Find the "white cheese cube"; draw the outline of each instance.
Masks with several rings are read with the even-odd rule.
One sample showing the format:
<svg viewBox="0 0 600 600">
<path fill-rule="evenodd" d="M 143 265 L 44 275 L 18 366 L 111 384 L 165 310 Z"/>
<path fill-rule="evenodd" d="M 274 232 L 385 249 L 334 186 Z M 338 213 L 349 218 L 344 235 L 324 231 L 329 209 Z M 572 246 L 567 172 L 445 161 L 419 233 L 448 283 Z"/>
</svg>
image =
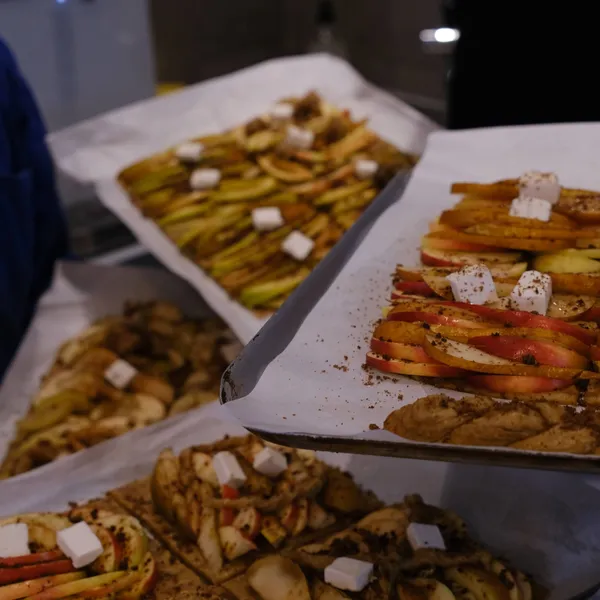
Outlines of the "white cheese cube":
<svg viewBox="0 0 600 600">
<path fill-rule="evenodd" d="M 103 547 L 101 542 L 89 526 L 85 521 L 81 521 L 72 526 L 62 530 L 57 533 L 57 544 L 66 556 L 70 558 L 75 568 L 78 569 L 90 564 L 103 553 Z"/>
<path fill-rule="evenodd" d="M 109 366 L 104 373 L 104 378 L 113 386 L 121 390 L 127 387 L 138 373 L 137 369 L 124 360 L 118 359 Z"/>
<path fill-rule="evenodd" d="M 410 523 L 407 529 L 407 537 L 411 546 L 414 551 L 426 548 L 430 548 L 442 550 L 446 549 L 445 543 L 442 535 L 439 529 L 436 525 L 417 523 Z"/>
<path fill-rule="evenodd" d="M 335 559 L 329 566 L 325 568 L 324 574 L 325 582 L 339 589 L 354 592 L 360 592 L 368 585 L 373 573 L 373 564 L 369 562 L 347 557 L 341 557 Z"/>
<path fill-rule="evenodd" d="M 272 119 L 275 121 L 282 121 L 290 119 L 294 113 L 294 106 L 289 103 L 277 103 L 272 109 L 270 114 Z"/>
<path fill-rule="evenodd" d="M 0 557 L 5 558 L 22 556 L 30 554 L 30 550 L 28 544 L 28 526 L 23 523 L 10 524 L 0 527 Z"/>
<path fill-rule="evenodd" d="M 285 144 L 289 146 L 301 150 L 306 150 L 311 148 L 314 142 L 314 134 L 311 130 L 302 129 L 294 125 L 289 125 L 286 130 Z"/>
<path fill-rule="evenodd" d="M 354 163 L 354 171 L 356 175 L 359 179 L 366 179 L 374 176 L 378 169 L 378 164 L 375 160 L 361 159 L 357 159 Z"/>
<path fill-rule="evenodd" d="M 210 168 L 203 168 L 201 169 L 197 169 L 192 172 L 189 182 L 191 188 L 195 190 L 203 190 L 213 188 L 217 186 L 221 179 L 221 174 L 218 169 Z"/>
<path fill-rule="evenodd" d="M 497 300 L 497 295 L 495 285 L 490 271 L 488 267 L 482 264 L 476 264 L 467 266 L 456 272 L 450 274 L 446 278 L 450 283 L 453 295 L 456 301 L 479 305 L 489 302 Z"/>
<path fill-rule="evenodd" d="M 175 149 L 175 154 L 178 159 L 183 162 L 198 162 L 201 157 L 204 150 L 203 144 L 196 142 L 188 142 L 183 144 L 182 144 Z"/>
<path fill-rule="evenodd" d="M 304 261 L 310 254 L 314 246 L 314 241 L 299 231 L 293 231 L 282 241 L 282 251 L 298 261 Z"/>
<path fill-rule="evenodd" d="M 548 307 L 552 294 L 552 281 L 549 275 L 533 270 L 523 272 L 517 284 L 510 295 L 511 304 L 515 310 L 534 312 L 543 315 L 547 314 Z"/>
<path fill-rule="evenodd" d="M 546 222 L 550 220 L 552 208 L 552 204 L 545 200 L 528 196 L 520 196 L 517 198 L 513 199 L 509 211 L 509 216 L 518 217 L 529 219 L 534 219 Z"/>
<path fill-rule="evenodd" d="M 234 454 L 228 451 L 223 451 L 213 455 L 213 466 L 219 482 L 222 486 L 226 485 L 232 488 L 237 489 L 242 486 L 246 480 L 246 476 Z"/>
<path fill-rule="evenodd" d="M 259 452 L 255 456 L 253 463 L 254 468 L 261 473 L 270 477 L 276 477 L 286 470 L 287 466 L 287 460 L 285 455 L 269 447 L 265 447 Z"/>
<path fill-rule="evenodd" d="M 519 196 L 532 197 L 544 200 L 553 204 L 559 201 L 561 189 L 557 176 L 553 173 L 544 173 L 536 171 L 528 171 L 521 176 L 519 180 Z"/>
<path fill-rule="evenodd" d="M 252 220 L 254 227 L 257 231 L 270 231 L 278 228 L 285 224 L 280 208 L 276 207 L 261 207 L 253 209 L 252 213 Z"/>
</svg>

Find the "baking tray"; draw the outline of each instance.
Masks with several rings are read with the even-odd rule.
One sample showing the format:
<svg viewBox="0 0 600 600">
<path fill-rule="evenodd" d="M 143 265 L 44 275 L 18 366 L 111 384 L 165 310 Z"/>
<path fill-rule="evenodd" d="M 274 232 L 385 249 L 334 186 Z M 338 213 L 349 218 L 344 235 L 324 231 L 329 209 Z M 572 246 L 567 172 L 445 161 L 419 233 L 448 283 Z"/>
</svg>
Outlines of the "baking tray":
<svg viewBox="0 0 600 600">
<path fill-rule="evenodd" d="M 565 186 L 600 189 L 600 175 L 594 163 L 592 149 L 600 145 L 600 124 L 574 124 L 432 133 L 423 160 L 416 166 L 407 189 L 392 187 L 382 194 L 382 204 L 371 209 L 271 320 L 224 374 L 220 400 L 247 428 L 280 443 L 366 454 L 595 474 L 600 473 L 600 456 L 531 452 L 502 448 L 490 448 L 428 444 L 405 440 L 384 430 L 372 430 L 371 423 L 380 428 L 390 411 L 440 389 L 404 377 L 387 378 L 367 389 L 362 366 L 374 323 L 380 316 L 387 292 L 391 289 L 391 275 L 397 262 L 417 266 L 419 241 L 429 222 L 455 201 L 448 192 L 453 181 L 490 181 L 511 177 L 531 168 L 558 172 Z M 447 395 L 458 397 L 466 395 L 448 390 Z"/>
</svg>

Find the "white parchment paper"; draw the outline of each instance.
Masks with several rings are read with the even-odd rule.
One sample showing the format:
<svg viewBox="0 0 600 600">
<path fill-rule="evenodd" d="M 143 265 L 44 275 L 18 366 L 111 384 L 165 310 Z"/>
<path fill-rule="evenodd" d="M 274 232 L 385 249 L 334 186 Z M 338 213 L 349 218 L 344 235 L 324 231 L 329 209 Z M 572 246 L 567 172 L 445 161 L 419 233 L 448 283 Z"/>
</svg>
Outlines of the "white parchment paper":
<svg viewBox="0 0 600 600">
<path fill-rule="evenodd" d="M 123 267 L 108 267 L 86 263 L 64 262 L 58 265 L 52 287 L 43 297 L 27 334 L 0 387 L 0 457 L 4 455 L 7 445 L 12 437 L 16 420 L 27 412 L 33 394 L 38 390 L 41 376 L 50 368 L 60 343 L 79 333 L 98 318 L 113 314 L 121 314 L 126 300 L 162 300 L 174 302 L 189 316 L 201 316 L 212 314 L 206 304 L 188 284 L 162 269 Z"/>
<path fill-rule="evenodd" d="M 219 286 L 181 253 L 153 222 L 142 217 L 114 178 L 118 172 L 128 165 L 191 137 L 223 130 L 264 112 L 279 99 L 288 95 L 299 95 L 315 88 L 330 102 L 351 109 L 356 117 L 368 117 L 372 128 L 385 138 L 403 149 L 419 153 L 423 150 L 427 135 L 439 127 L 405 103 L 369 84 L 346 61 L 323 54 L 272 60 L 232 74 L 187 88 L 180 92 L 145 101 L 79 124 L 51 135 L 49 140 L 58 168 L 81 184 L 93 184 L 101 201 L 129 227 L 141 243 L 171 270 L 185 279 L 199 291 L 215 311 L 227 321 L 244 344 L 251 339 L 265 321 L 231 300 Z"/>
</svg>

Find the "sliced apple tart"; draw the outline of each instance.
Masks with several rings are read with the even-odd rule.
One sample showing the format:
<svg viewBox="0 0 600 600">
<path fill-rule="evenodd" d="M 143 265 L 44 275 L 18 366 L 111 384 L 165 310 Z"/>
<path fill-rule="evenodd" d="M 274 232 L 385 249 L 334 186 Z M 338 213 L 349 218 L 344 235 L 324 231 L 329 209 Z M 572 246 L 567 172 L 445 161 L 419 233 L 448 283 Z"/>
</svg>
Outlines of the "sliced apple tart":
<svg viewBox="0 0 600 600">
<path fill-rule="evenodd" d="M 363 515 L 381 505 L 373 495 L 360 489 L 349 476 L 324 464 L 311 452 L 267 444 L 253 436 L 224 439 L 213 444 L 186 449 L 177 457 L 169 450 L 163 451 L 157 461 L 151 479 L 135 483 L 110 493 L 119 503 L 134 514 L 177 555 L 188 565 L 215 582 L 223 581 L 244 570 L 258 554 L 301 544 L 345 525 L 351 517 Z"/>
<path fill-rule="evenodd" d="M 454 513 L 425 504 L 419 496 L 407 496 L 402 504 L 384 508 L 368 515 L 351 527 L 328 538 L 323 542 L 312 544 L 283 555 L 272 555 L 257 560 L 244 575 L 223 584 L 234 600 L 279 600 L 283 599 L 306 600 L 474 600 L 529 600 L 541 596 L 526 575 L 496 558 L 469 537 L 465 523 Z"/>
</svg>

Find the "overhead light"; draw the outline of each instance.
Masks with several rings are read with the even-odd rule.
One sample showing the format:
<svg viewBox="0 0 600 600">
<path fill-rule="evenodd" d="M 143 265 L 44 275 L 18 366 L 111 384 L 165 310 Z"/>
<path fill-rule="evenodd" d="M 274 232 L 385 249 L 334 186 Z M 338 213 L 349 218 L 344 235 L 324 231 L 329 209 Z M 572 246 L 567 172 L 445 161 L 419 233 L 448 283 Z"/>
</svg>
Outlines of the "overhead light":
<svg viewBox="0 0 600 600">
<path fill-rule="evenodd" d="M 419 35 L 421 41 L 425 43 L 452 43 L 457 41 L 460 37 L 460 31 L 453 28 L 442 27 L 440 28 L 422 30 Z"/>
</svg>

